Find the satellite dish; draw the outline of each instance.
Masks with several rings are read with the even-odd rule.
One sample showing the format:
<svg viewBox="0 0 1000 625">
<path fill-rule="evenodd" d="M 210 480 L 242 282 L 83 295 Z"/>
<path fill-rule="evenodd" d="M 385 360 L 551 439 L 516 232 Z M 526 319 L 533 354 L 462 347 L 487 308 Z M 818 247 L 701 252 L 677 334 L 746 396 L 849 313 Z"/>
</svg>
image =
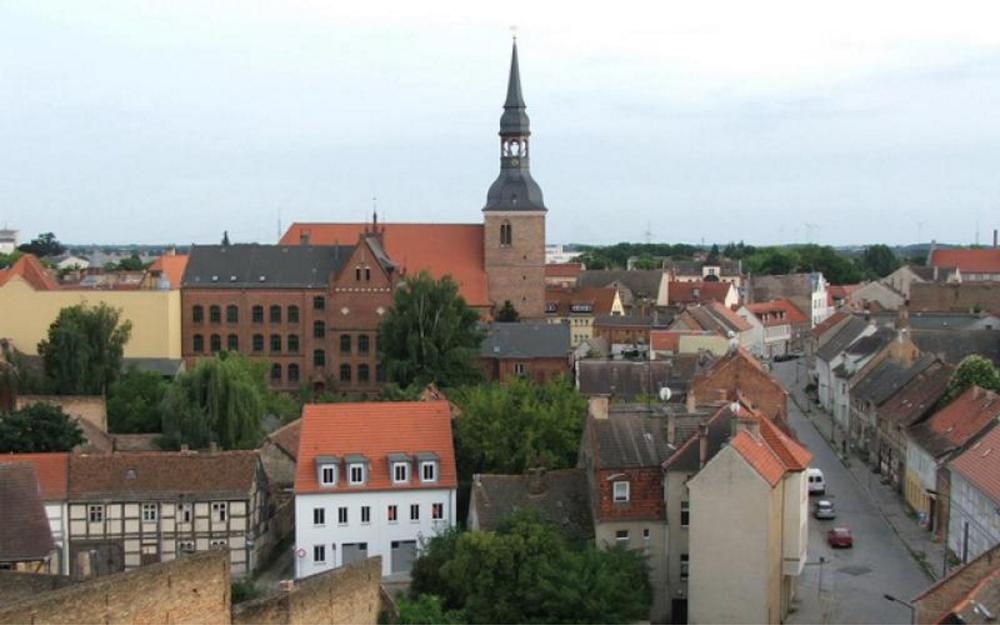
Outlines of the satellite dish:
<svg viewBox="0 0 1000 625">
<path fill-rule="evenodd" d="M 667 402 L 672 398 L 672 392 L 670 388 L 665 386 L 660 389 L 659 394 L 660 401 Z"/>
</svg>

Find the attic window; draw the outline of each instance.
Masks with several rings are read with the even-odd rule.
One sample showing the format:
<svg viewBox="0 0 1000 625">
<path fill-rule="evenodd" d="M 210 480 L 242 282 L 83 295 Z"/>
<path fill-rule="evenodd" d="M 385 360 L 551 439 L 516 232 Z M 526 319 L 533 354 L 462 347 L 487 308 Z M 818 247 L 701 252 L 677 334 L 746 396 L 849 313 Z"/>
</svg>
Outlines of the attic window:
<svg viewBox="0 0 1000 625">
<path fill-rule="evenodd" d="M 259 277 L 259 281 L 262 282 L 263 282 L 266 280 L 266 276 L 264 275 L 260 275 Z"/>
<path fill-rule="evenodd" d="M 230 278 L 230 282 L 236 282 L 237 280 L 237 276 L 235 275 L 231 275 Z"/>
<path fill-rule="evenodd" d="M 337 482 L 338 465 L 339 459 L 334 456 L 316 456 L 317 478 L 320 486 L 335 486 Z"/>
<path fill-rule="evenodd" d="M 627 503 L 629 500 L 630 490 L 628 481 L 615 481 L 613 484 L 613 501 L 616 503 Z"/>
<path fill-rule="evenodd" d="M 130 468 L 126 470 L 125 479 L 128 480 L 132 480 L 136 479 L 136 471 L 134 468 Z"/>
<path fill-rule="evenodd" d="M 211 279 L 213 283 L 214 282 L 218 282 L 218 278 L 219 279 L 217 275 L 213 275 Z"/>
</svg>

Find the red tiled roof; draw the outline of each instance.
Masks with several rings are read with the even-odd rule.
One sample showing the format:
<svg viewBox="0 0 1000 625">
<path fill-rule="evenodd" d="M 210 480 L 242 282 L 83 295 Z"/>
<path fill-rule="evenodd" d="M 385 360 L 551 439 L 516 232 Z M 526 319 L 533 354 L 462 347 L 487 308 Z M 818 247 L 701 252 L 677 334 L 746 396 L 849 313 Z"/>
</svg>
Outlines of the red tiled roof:
<svg viewBox="0 0 1000 625">
<path fill-rule="evenodd" d="M 994 248 L 987 248 L 983 249 L 936 249 L 931 253 L 930 266 L 947 267 L 956 267 L 963 273 L 1000 273 L 1000 249 Z"/>
<path fill-rule="evenodd" d="M 255 450 L 201 453 L 197 452 L 127 452 L 101 455 L 71 454 L 69 464 L 69 494 L 71 498 L 103 497 L 126 498 L 152 498 L 195 493 L 216 494 L 220 496 L 235 496 L 249 493 L 255 483 L 260 460 Z"/>
<path fill-rule="evenodd" d="M 157 271 L 169 281 L 172 289 L 176 289 L 180 288 L 183 275 L 187 265 L 188 255 L 169 254 L 165 254 L 155 260 L 148 269 L 149 272 Z"/>
<path fill-rule="evenodd" d="M 60 288 L 57 282 L 36 257 L 30 254 L 25 254 L 18 259 L 14 265 L 4 270 L 0 270 L 0 286 L 4 286 L 7 282 L 15 276 L 19 276 L 36 290 L 52 290 Z"/>
<path fill-rule="evenodd" d="M 819 339 L 822 335 L 835 326 L 842 320 L 848 317 L 850 314 L 840 311 L 833 314 L 825 320 L 812 329 L 812 335 Z"/>
<path fill-rule="evenodd" d="M 812 459 L 812 454 L 796 441 L 783 432 L 774 422 L 760 414 L 760 433 L 765 441 L 777 455 L 788 471 L 800 471 L 807 469 Z"/>
<path fill-rule="evenodd" d="M 752 329 L 752 325 L 745 319 L 719 301 L 713 301 L 706 303 L 716 315 L 724 318 L 740 332 L 747 331 Z"/>
<path fill-rule="evenodd" d="M 383 245 L 390 258 L 408 273 L 415 274 L 425 270 L 437 279 L 449 274 L 459 285 L 461 294 L 469 305 L 481 307 L 490 305 L 484 258 L 484 233 L 482 224 L 388 223 L 379 225 L 384 229 Z M 293 223 L 278 243 L 284 245 L 300 245 L 302 235 L 307 235 L 311 245 L 354 245 L 370 223 Z"/>
<path fill-rule="evenodd" d="M 299 418 L 272 432 L 268 435 L 268 439 L 290 456 L 293 458 L 297 457 L 303 419 Z"/>
<path fill-rule="evenodd" d="M 570 277 L 574 278 L 580 274 L 583 270 L 583 263 L 553 263 L 545 265 L 545 277 Z"/>
<path fill-rule="evenodd" d="M 668 285 L 668 296 L 670 305 L 695 303 L 713 301 L 723 302 L 733 287 L 730 283 L 722 282 L 695 281 L 691 282 L 671 281 Z"/>
<path fill-rule="evenodd" d="M 679 349 L 680 336 L 683 334 L 693 334 L 690 332 L 685 332 L 661 330 L 650 330 L 650 344 L 653 350 L 660 351 L 671 351 L 676 353 Z"/>
<path fill-rule="evenodd" d="M 384 402 L 309 404 L 304 407 L 295 482 L 295 493 L 342 492 L 428 488 L 417 479 L 406 485 L 396 485 L 391 482 L 387 455 L 394 453 L 412 455 L 422 452 L 435 452 L 439 459 L 439 476 L 432 488 L 456 488 L 457 478 L 449 406 L 447 401 L 420 401 L 416 402 Z M 335 456 L 341 459 L 354 454 L 365 456 L 368 463 L 368 480 L 363 486 L 350 486 L 341 478 L 335 487 L 319 487 L 315 463 L 317 456 Z"/>
<path fill-rule="evenodd" d="M 992 420 L 1000 416 L 1000 395 L 992 391 L 986 391 L 974 385 L 945 407 L 934 414 L 927 422 L 930 431 L 950 442 L 955 447 L 961 446 L 978 433 Z"/>
<path fill-rule="evenodd" d="M 549 286 L 545 292 L 545 298 L 546 304 L 555 304 L 557 308 L 556 312 L 546 314 L 557 315 L 571 315 L 571 307 L 575 304 L 589 304 L 593 307 L 591 312 L 582 314 L 601 315 L 610 315 L 614 300 L 615 288 L 587 287 L 561 288 Z"/>
<path fill-rule="evenodd" d="M 67 494 L 68 472 L 68 453 L 23 453 L 21 454 L 12 454 L 0 455 L 0 464 L 7 463 L 28 463 L 32 464 L 42 492 L 43 501 L 52 501 L 65 499 Z"/>
<path fill-rule="evenodd" d="M 739 431 L 729 443 L 765 480 L 772 488 L 781 480 L 785 473 L 785 466 L 778 456 L 762 438 L 755 437 L 746 431 Z"/>
<path fill-rule="evenodd" d="M 995 424 L 987 434 L 953 460 L 950 464 L 951 469 L 959 473 L 984 494 L 1000 505 L 1000 425 Z"/>
<path fill-rule="evenodd" d="M 784 318 L 773 318 L 766 321 L 762 320 L 762 323 L 767 326 L 790 324 L 808 324 L 809 320 L 800 309 L 787 299 L 778 299 L 746 305 L 747 309 L 760 319 L 762 314 L 780 312 L 784 314 Z"/>
</svg>

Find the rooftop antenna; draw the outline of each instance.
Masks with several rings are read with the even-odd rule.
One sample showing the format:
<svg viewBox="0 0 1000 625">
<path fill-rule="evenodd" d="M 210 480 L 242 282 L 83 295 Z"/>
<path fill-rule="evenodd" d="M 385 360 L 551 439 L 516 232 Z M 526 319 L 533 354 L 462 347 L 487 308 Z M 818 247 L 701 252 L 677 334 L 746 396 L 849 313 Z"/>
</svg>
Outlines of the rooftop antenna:
<svg viewBox="0 0 1000 625">
<path fill-rule="evenodd" d="M 372 197 L 373 221 L 373 226 L 377 227 L 378 220 L 377 215 L 377 198 L 374 194 Z"/>
<path fill-rule="evenodd" d="M 646 229 L 644 233 L 644 238 L 647 245 L 652 243 L 652 238 L 653 234 L 651 230 L 651 226 L 649 221 L 647 221 Z"/>
<path fill-rule="evenodd" d="M 277 210 L 277 240 L 279 241 L 281 240 L 282 232 L 281 211 L 280 206 Z"/>
</svg>

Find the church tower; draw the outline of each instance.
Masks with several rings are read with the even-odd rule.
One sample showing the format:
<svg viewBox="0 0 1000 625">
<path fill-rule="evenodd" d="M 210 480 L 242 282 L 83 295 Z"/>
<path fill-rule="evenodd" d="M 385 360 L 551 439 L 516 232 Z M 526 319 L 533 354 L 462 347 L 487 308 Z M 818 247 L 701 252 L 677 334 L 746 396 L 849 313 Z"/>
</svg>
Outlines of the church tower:
<svg viewBox="0 0 1000 625">
<path fill-rule="evenodd" d="M 529 168 L 529 148 L 530 126 L 521 87 L 516 38 L 513 47 L 506 99 L 500 122 L 501 171 L 488 191 L 484 209 L 484 255 L 490 298 L 498 311 L 508 299 L 524 318 L 543 318 L 545 301 L 544 278 L 545 250 L 545 218 L 546 212 L 540 187 L 532 178 Z"/>
</svg>

